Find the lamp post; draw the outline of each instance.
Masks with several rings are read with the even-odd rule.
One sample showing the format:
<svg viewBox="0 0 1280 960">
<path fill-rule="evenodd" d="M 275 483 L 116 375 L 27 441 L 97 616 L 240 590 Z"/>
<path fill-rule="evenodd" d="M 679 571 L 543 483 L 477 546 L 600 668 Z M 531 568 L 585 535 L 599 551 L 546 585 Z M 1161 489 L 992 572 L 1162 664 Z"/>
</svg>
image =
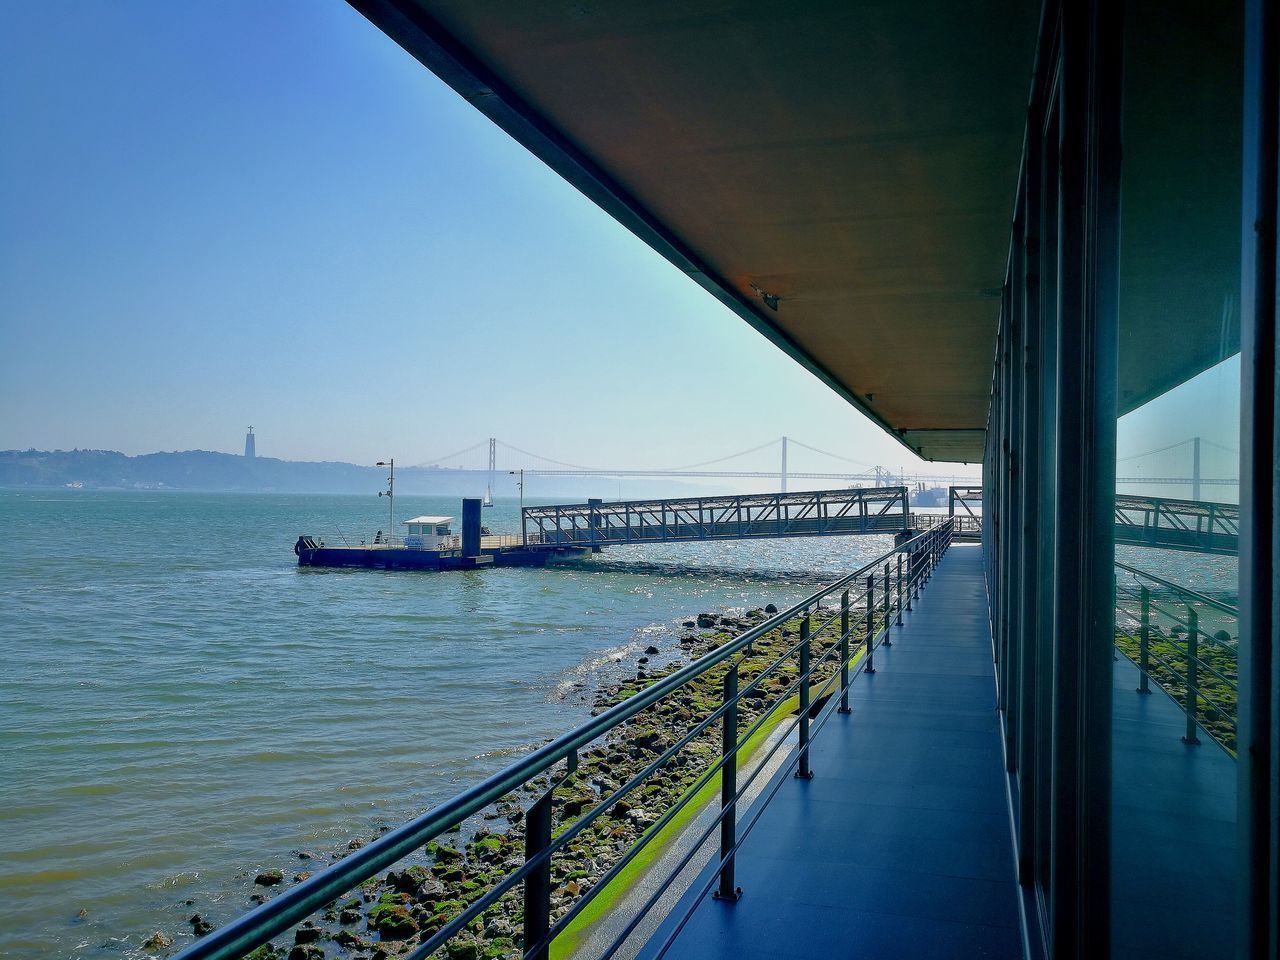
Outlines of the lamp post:
<svg viewBox="0 0 1280 960">
<path fill-rule="evenodd" d="M 394 457 L 387 461 L 377 461 L 377 466 L 390 466 L 390 474 L 388 480 L 388 490 L 379 492 L 378 497 L 387 496 L 389 500 L 389 526 L 387 537 L 390 538 L 394 532 Z"/>
<path fill-rule="evenodd" d="M 523 513 L 523 496 L 524 478 L 523 480 L 524 468 L 517 470 L 513 470 L 509 471 L 509 475 L 519 476 L 517 483 L 520 500 L 520 511 L 522 538 L 522 546 L 527 547 L 527 533 Z"/>
</svg>

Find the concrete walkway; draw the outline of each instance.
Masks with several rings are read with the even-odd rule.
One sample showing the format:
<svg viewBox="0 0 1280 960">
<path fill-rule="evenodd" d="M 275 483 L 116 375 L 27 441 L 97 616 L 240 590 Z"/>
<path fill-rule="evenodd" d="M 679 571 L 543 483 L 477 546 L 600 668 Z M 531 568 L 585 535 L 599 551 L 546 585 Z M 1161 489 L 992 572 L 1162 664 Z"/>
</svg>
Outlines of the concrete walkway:
<svg viewBox="0 0 1280 960">
<path fill-rule="evenodd" d="M 860 675 L 851 686 L 853 715 L 832 715 L 812 746 L 813 780 L 784 782 L 738 853 L 737 880 L 745 894 L 736 904 L 703 899 L 665 953 L 666 957 L 746 960 L 815 957 L 1021 957 L 1018 902 L 998 726 L 986 597 L 979 546 L 956 544 L 948 551 L 917 607 L 892 634 L 893 646 L 875 652 L 875 675 Z M 655 958 L 690 906 L 687 894 L 639 954 Z"/>
</svg>

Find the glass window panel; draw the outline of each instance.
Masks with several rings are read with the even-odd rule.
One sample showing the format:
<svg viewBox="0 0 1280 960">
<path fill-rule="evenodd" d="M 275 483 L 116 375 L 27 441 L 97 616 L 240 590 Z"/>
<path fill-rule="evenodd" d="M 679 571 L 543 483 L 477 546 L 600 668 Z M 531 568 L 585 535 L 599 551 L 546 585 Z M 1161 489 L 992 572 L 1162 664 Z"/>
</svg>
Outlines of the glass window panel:
<svg viewBox="0 0 1280 960">
<path fill-rule="evenodd" d="M 1234 957 L 1236 643 L 1238 638 L 1239 326 L 1243 12 L 1239 3 L 1173 6 L 1140 1 L 1126 15 L 1119 363 L 1120 418 L 1117 425 L 1116 607 L 1113 694 L 1112 940 L 1115 957 Z"/>
</svg>

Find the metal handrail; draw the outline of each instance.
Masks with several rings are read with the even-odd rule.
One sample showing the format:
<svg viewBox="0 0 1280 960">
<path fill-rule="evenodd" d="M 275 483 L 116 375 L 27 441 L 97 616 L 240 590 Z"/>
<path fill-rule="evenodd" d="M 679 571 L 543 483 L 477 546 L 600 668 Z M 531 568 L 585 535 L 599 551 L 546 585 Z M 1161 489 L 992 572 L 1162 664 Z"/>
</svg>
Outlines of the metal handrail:
<svg viewBox="0 0 1280 960">
<path fill-rule="evenodd" d="M 1173 590 L 1199 603 L 1214 607 L 1219 610 L 1238 617 L 1240 612 L 1238 608 L 1146 571 L 1134 567 L 1117 560 L 1115 566 L 1137 576 L 1153 581 Z"/>
<path fill-rule="evenodd" d="M 332 545 L 339 541 L 346 547 L 357 549 L 377 549 L 385 547 L 395 547 L 416 550 L 453 550 L 460 549 L 462 539 L 460 535 L 438 537 L 430 536 L 431 545 L 410 544 L 404 535 L 384 536 L 375 541 L 372 537 L 352 541 L 352 537 L 340 534 L 336 537 L 312 536 L 318 543 Z M 518 534 L 483 534 L 480 539 L 480 548 L 488 550 L 526 545 L 539 545 L 543 542 L 541 537 L 534 532 L 526 538 Z"/>
<path fill-rule="evenodd" d="M 934 514 L 919 512 L 913 512 L 911 518 L 913 527 L 928 529 L 937 527 L 947 522 L 953 522 L 957 533 L 975 532 L 979 534 L 982 530 L 982 521 L 981 516 L 973 516 Z"/>
<path fill-rule="evenodd" d="M 886 643 L 895 613 L 900 627 L 904 605 L 908 610 L 952 540 L 954 523 L 944 523 L 909 540 L 645 688 L 422 815 L 389 832 L 185 948 L 176 960 L 232 960 L 243 956 L 529 781 L 551 773 L 563 762 L 570 775 L 575 770 L 578 751 L 745 650 L 767 634 L 802 616 L 801 640 L 784 651 L 742 690 L 736 690 L 737 663 L 730 663 L 735 692 L 684 737 L 555 838 L 550 837 L 551 798 L 559 782 L 555 779 L 526 815 L 526 861 L 483 894 L 461 914 L 407 955 L 412 958 L 425 957 L 524 879 L 527 893 L 538 872 L 549 871 L 551 855 L 720 719 L 734 716 L 735 743 L 697 780 L 696 788 L 723 771 L 727 782 L 737 767 L 739 750 L 750 737 L 736 738 L 736 708 L 743 697 L 799 651 L 802 666 L 796 679 L 749 729 L 754 732 L 799 687 L 802 708 L 791 726 L 800 730 L 800 747 L 791 762 L 807 772 L 810 737 L 809 690 L 815 671 L 839 652 L 839 702 L 847 709 L 848 667 L 861 653 L 850 651 L 852 601 L 865 598 L 865 656 L 859 672 L 874 672 L 872 658 L 875 648 Z M 543 927 L 529 935 L 530 918 L 535 914 L 526 896 L 524 956 L 543 958 L 554 937 L 626 864 L 614 865 L 552 926 L 546 902 Z M 698 791 L 691 787 L 623 856 L 628 863 Z M 808 661 L 811 641 L 838 619 L 841 633 L 815 664 Z M 727 798 L 713 823 L 722 824 L 766 764 L 762 760 L 742 788 Z M 839 611 L 811 632 L 812 613 L 822 609 L 822 600 L 841 593 Z M 537 850 L 528 849 L 535 830 L 535 817 L 545 819 L 545 837 Z M 729 851 L 722 850 L 720 870 L 732 869 L 732 853 L 739 846 L 736 840 Z M 874 591 L 884 565 L 883 610 Z M 850 591 L 865 576 L 867 591 L 853 599 Z M 896 579 L 889 559 L 899 556 Z M 775 742 L 769 756 L 786 740 L 785 736 Z M 901 555 L 910 557 L 904 576 Z M 836 683 L 834 673 L 821 690 Z"/>
<path fill-rule="evenodd" d="M 1128 642 L 1137 644 L 1136 656 L 1121 644 L 1118 629 L 1115 648 L 1134 664 L 1139 672 L 1138 693 L 1149 693 L 1152 680 L 1180 706 L 1186 718 L 1186 729 L 1182 739 L 1189 744 L 1199 744 L 1197 733 L 1202 728 L 1228 751 L 1234 751 L 1236 715 L 1205 692 L 1200 673 L 1207 673 L 1235 697 L 1239 681 L 1228 676 L 1211 661 L 1201 655 L 1201 638 L 1233 659 L 1237 654 L 1236 646 L 1201 628 L 1197 606 L 1205 606 L 1239 619 L 1237 608 L 1158 576 L 1117 561 L 1114 565 L 1137 580 L 1147 580 L 1173 592 L 1172 604 L 1186 605 L 1185 618 L 1155 601 L 1149 588 L 1142 584 L 1136 594 L 1116 576 L 1116 608 L 1138 627 Z M 1200 720 L 1200 706 L 1207 707 L 1231 726 L 1231 734 L 1221 736 Z M 1184 664 L 1177 664 L 1151 649 L 1153 628 L 1159 642 L 1168 644 Z M 1187 631 L 1184 639 L 1152 623 L 1153 612 Z M 1165 677 L 1184 686 L 1181 700 L 1175 688 L 1171 690 L 1151 668 L 1153 662 L 1165 671 Z"/>
<path fill-rule="evenodd" d="M 373 549 L 383 547 L 403 547 L 416 550 L 420 547 L 408 545 L 405 535 L 389 535 L 362 537 L 354 534 L 349 536 L 341 533 L 336 538 L 320 535 L 312 535 L 312 539 L 332 547 L 337 541 L 341 541 L 343 546 L 358 549 Z M 460 545 L 461 539 L 459 535 L 431 537 L 433 544 L 438 543 L 443 549 L 452 549 Z"/>
<path fill-rule="evenodd" d="M 1148 597 L 1147 604 L 1150 610 L 1162 614 L 1164 618 L 1189 631 L 1192 627 L 1190 620 L 1185 620 L 1173 612 L 1162 606 Z M 1236 648 L 1231 644 L 1223 642 L 1215 635 L 1199 629 L 1197 625 L 1199 635 L 1210 641 L 1213 645 L 1234 653 Z M 1143 601 L 1141 595 L 1135 595 L 1131 592 L 1124 591 L 1123 595 L 1126 599 L 1141 604 Z M 1176 642 L 1176 635 L 1171 633 L 1163 637 L 1170 642 Z M 1116 595 L 1121 595 L 1119 588 Z M 1126 611 L 1131 616 L 1132 612 Z"/>
</svg>

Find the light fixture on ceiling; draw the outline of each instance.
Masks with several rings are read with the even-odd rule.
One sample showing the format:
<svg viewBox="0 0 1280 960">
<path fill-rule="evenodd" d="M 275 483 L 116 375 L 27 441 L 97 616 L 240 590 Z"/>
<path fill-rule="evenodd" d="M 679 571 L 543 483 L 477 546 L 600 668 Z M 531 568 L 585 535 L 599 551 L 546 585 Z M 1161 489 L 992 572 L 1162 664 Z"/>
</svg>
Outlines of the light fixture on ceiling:
<svg viewBox="0 0 1280 960">
<path fill-rule="evenodd" d="M 768 293 L 755 284 L 750 284 L 751 288 L 763 301 L 766 305 L 776 312 L 779 305 L 779 295 Z"/>
</svg>

